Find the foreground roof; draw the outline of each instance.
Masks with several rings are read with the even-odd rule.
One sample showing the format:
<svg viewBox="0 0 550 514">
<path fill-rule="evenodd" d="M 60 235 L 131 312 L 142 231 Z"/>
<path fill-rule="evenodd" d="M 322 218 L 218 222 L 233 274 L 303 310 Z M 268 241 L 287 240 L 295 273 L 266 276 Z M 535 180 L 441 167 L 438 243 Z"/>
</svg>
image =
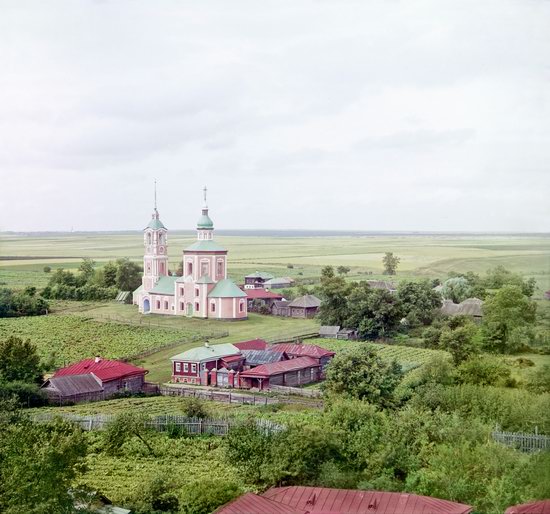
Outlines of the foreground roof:
<svg viewBox="0 0 550 514">
<path fill-rule="evenodd" d="M 174 285 L 176 281 L 179 277 L 175 276 L 161 276 L 158 281 L 155 285 L 150 291 L 150 293 L 155 294 L 170 295 L 174 295 Z"/>
<path fill-rule="evenodd" d="M 544 500 L 540 501 L 529 503 L 512 506 L 508 508 L 505 512 L 505 514 L 550 514 L 550 500 Z"/>
<path fill-rule="evenodd" d="M 296 509 L 277 502 L 272 501 L 259 495 L 252 493 L 246 493 L 216 510 L 213 514 L 307 514 L 306 511 L 300 511 Z"/>
<path fill-rule="evenodd" d="M 224 279 L 219 281 L 208 295 L 209 298 L 224 298 L 245 297 L 247 296 L 245 292 L 240 289 L 232 280 L 228 279 Z"/>
<path fill-rule="evenodd" d="M 102 392 L 103 388 L 98 379 L 97 380 L 93 374 L 82 374 L 78 375 L 73 375 L 53 377 L 45 381 L 41 387 L 54 390 L 61 396 L 69 396 Z"/>
<path fill-rule="evenodd" d="M 238 348 L 232 344 L 227 343 L 211 345 L 206 342 L 204 346 L 196 347 L 171 357 L 172 361 L 176 360 L 201 361 L 216 359 L 234 355 L 239 355 L 240 353 Z"/>
<path fill-rule="evenodd" d="M 256 339 L 234 343 L 234 346 L 241 350 L 265 350 L 268 346 L 267 342 L 262 339 Z"/>
<path fill-rule="evenodd" d="M 255 289 L 245 289 L 244 291 L 249 299 L 270 299 L 279 300 L 283 299 L 283 295 L 269 291 L 262 288 L 257 288 Z"/>
<path fill-rule="evenodd" d="M 310 513 L 339 514 L 442 514 L 469 514 L 472 510 L 471 506 L 454 502 L 423 496 L 405 493 L 336 489 L 330 488 L 293 486 L 289 487 L 272 488 L 261 495 L 272 501 Z"/>
<path fill-rule="evenodd" d="M 297 298 L 291 302 L 290 301 L 289 307 L 308 308 L 316 308 L 320 307 L 321 303 L 320 299 L 313 295 L 304 295 L 304 296 Z"/>
<path fill-rule="evenodd" d="M 334 356 L 335 352 L 328 350 L 316 345 L 310 344 L 280 343 L 282 344 L 274 344 L 271 348 L 272 351 L 277 352 L 284 352 L 289 355 L 307 356 L 319 359 L 325 356 Z"/>
<path fill-rule="evenodd" d="M 240 376 L 247 377 L 267 377 L 311 367 L 319 367 L 318 361 L 310 357 L 298 357 L 293 359 L 261 365 L 247 371 L 242 372 Z"/>
<path fill-rule="evenodd" d="M 102 381 L 107 381 L 120 378 L 148 373 L 146 369 L 129 364 L 125 362 L 113 360 L 101 359 L 96 363 L 96 359 L 85 359 L 67 367 L 59 369 L 54 375 L 54 378 L 75 375 L 90 374 L 92 373 Z"/>
</svg>

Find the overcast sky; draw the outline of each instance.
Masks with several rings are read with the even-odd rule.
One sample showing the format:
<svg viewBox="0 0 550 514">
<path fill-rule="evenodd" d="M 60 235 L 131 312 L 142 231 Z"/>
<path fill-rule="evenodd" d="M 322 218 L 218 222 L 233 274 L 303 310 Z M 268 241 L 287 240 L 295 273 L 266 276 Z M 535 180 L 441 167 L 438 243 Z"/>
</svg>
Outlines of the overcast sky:
<svg viewBox="0 0 550 514">
<path fill-rule="evenodd" d="M 200 210 L 202 185 L 208 184 L 211 215 L 217 228 L 403 230 L 550 231 L 550 0 L 381 0 L 267 1 L 70 0 L 0 1 L 0 230 L 108 230 L 141 229 L 149 220 L 153 202 L 153 180 L 157 178 L 160 217 L 169 229 L 193 228 Z"/>
</svg>

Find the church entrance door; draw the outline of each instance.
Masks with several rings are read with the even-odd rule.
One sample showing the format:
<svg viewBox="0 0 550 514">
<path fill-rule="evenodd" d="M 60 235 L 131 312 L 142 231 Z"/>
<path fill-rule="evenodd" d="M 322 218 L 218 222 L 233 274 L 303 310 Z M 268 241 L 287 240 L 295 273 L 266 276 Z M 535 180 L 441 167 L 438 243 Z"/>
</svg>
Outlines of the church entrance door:
<svg viewBox="0 0 550 514">
<path fill-rule="evenodd" d="M 188 303 L 187 306 L 187 316 L 193 316 L 193 305 L 192 303 Z"/>
<path fill-rule="evenodd" d="M 149 299 L 145 299 L 143 303 L 143 312 L 146 313 L 150 311 L 150 303 Z"/>
</svg>

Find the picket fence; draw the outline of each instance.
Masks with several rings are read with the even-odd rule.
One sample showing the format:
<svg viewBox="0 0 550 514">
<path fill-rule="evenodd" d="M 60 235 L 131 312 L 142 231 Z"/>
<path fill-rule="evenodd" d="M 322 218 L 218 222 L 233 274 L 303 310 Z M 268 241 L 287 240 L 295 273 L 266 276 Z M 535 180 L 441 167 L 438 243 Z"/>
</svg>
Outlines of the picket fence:
<svg viewBox="0 0 550 514">
<path fill-rule="evenodd" d="M 183 416 L 181 415 L 162 415 L 150 418 L 145 422 L 145 426 L 150 429 L 160 432 L 165 432 L 175 428 L 184 429 L 185 433 L 189 435 L 206 435 L 225 436 L 231 428 L 238 425 L 238 422 L 228 419 L 207 419 Z M 99 414 L 82 416 L 64 413 L 62 414 L 48 414 L 36 415 L 33 419 L 36 422 L 49 422 L 58 417 L 74 423 L 86 431 L 103 430 L 118 417 L 114 415 Z M 266 433 L 273 433 L 283 430 L 284 426 L 278 424 L 266 419 L 260 419 L 255 422 L 258 429 Z"/>
<path fill-rule="evenodd" d="M 525 452 L 534 452 L 546 450 L 550 450 L 550 436 L 540 435 L 535 428 L 535 433 L 509 432 L 501 431 L 498 426 L 492 433 L 492 436 L 494 440 L 505 445 L 519 450 Z"/>
</svg>

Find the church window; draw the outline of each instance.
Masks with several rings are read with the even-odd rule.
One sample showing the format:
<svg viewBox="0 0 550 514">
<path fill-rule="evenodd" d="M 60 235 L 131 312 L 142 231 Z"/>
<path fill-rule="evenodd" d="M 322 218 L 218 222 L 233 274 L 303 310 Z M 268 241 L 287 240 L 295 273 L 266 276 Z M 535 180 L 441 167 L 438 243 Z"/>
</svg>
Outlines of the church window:
<svg viewBox="0 0 550 514">
<path fill-rule="evenodd" d="M 180 295 L 184 295 L 184 288 L 182 287 L 180 287 Z"/>
<path fill-rule="evenodd" d="M 151 243 L 151 234 L 149 231 L 147 234 L 147 244 L 150 245 Z"/>
<path fill-rule="evenodd" d="M 211 306 L 211 311 L 214 312 L 216 311 L 216 308 L 215 303 L 212 303 Z"/>
<path fill-rule="evenodd" d="M 188 275 L 192 275 L 193 271 L 193 266 L 192 262 L 188 262 L 187 267 L 187 273 Z"/>
<path fill-rule="evenodd" d="M 180 302 L 180 310 L 184 311 L 183 310 L 185 309 L 184 302 Z"/>
<path fill-rule="evenodd" d="M 168 308 L 168 301 L 164 301 L 164 309 L 167 310 Z"/>
<path fill-rule="evenodd" d="M 200 307 L 198 302 L 196 303 L 195 304 L 195 310 L 198 311 L 199 311 Z"/>
<path fill-rule="evenodd" d="M 223 261 L 218 261 L 217 264 L 217 275 L 218 277 L 222 277 L 224 273 L 223 268 Z"/>
<path fill-rule="evenodd" d="M 200 291 L 198 287 L 196 288 L 195 289 L 195 295 L 197 298 L 200 294 Z"/>
<path fill-rule="evenodd" d="M 207 262 L 201 262 L 201 277 L 209 274 L 209 263 Z"/>
<path fill-rule="evenodd" d="M 163 244 L 163 233 L 160 233 L 159 236 L 159 244 Z"/>
<path fill-rule="evenodd" d="M 158 309 L 162 308 L 161 307 L 161 303 L 160 300 L 157 300 L 156 304 L 157 308 Z"/>
<path fill-rule="evenodd" d="M 161 262 L 160 265 L 160 273 L 162 276 L 165 272 L 165 267 L 164 263 Z"/>
</svg>

